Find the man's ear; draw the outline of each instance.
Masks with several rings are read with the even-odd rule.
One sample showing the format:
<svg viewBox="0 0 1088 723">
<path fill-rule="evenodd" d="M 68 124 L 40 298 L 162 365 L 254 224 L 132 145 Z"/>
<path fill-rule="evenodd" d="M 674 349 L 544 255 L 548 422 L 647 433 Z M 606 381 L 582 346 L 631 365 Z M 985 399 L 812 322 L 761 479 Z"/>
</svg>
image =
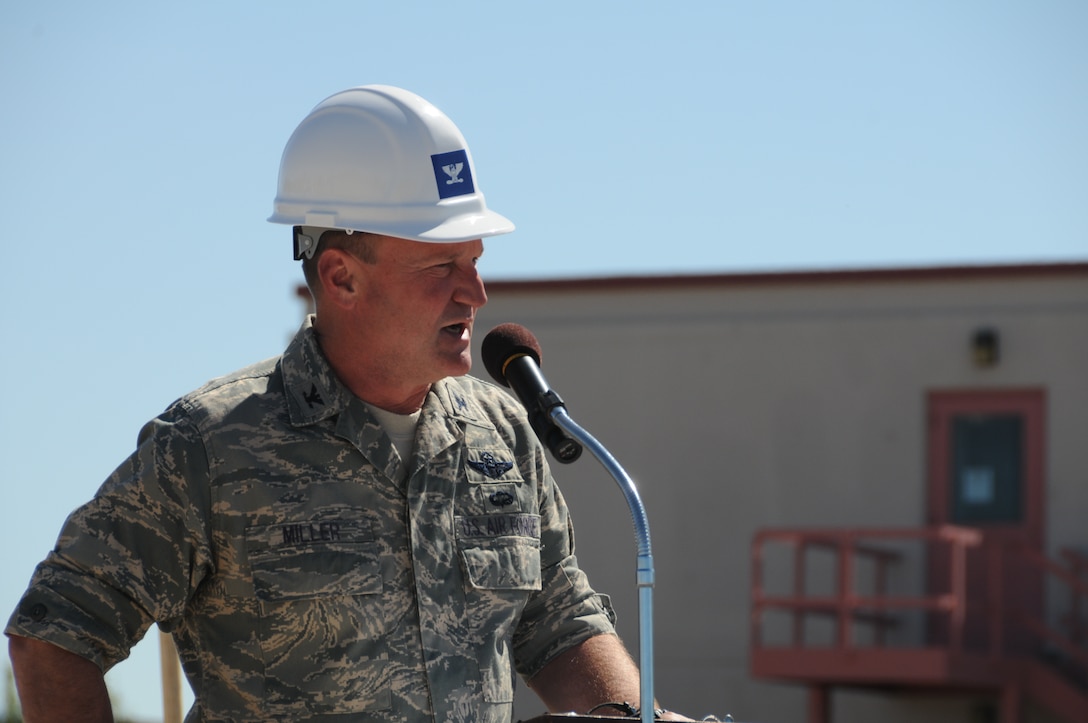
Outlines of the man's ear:
<svg viewBox="0 0 1088 723">
<path fill-rule="evenodd" d="M 345 250 L 335 248 L 331 248 L 324 251 L 318 259 L 317 270 L 323 293 L 327 300 L 336 305 L 345 308 L 353 306 L 358 288 L 359 280 L 356 275 L 354 260 Z"/>
</svg>

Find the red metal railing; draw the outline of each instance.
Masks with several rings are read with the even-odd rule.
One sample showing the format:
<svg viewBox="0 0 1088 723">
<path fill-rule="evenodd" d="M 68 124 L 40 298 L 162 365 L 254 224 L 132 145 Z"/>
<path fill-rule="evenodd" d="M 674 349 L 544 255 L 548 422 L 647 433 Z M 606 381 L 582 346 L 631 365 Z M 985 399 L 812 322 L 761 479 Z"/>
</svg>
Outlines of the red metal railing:
<svg viewBox="0 0 1088 723">
<path fill-rule="evenodd" d="M 982 537 L 978 530 L 949 526 L 933 528 L 809 530 L 799 529 L 774 529 L 757 532 L 752 549 L 752 645 L 758 648 L 763 644 L 763 613 L 775 609 L 787 611 L 792 617 L 792 645 L 801 648 L 806 619 L 811 615 L 831 617 L 835 620 L 835 647 L 845 649 L 853 646 L 853 623 L 873 625 L 875 645 L 885 645 L 885 634 L 898 620 L 890 612 L 910 609 L 933 612 L 948 618 L 949 645 L 955 650 L 962 649 L 967 608 L 967 549 L 980 545 Z M 922 595 L 889 595 L 887 589 L 889 567 L 901 561 L 901 553 L 872 542 L 914 540 L 946 547 L 950 566 L 949 591 Z M 764 548 L 773 542 L 793 547 L 793 589 L 788 595 L 769 595 L 764 588 Z M 835 557 L 835 593 L 830 595 L 812 595 L 806 589 L 808 551 L 817 548 L 831 550 Z M 856 589 L 856 569 L 862 560 L 873 566 L 871 594 L 861 594 Z"/>
<path fill-rule="evenodd" d="M 929 528 L 881 529 L 770 529 L 757 532 L 752 545 L 751 590 L 751 649 L 753 670 L 757 675 L 810 683 L 810 701 L 826 701 L 828 686 L 842 683 L 884 685 L 892 683 L 999 689 L 1003 720 L 1016 720 L 1019 695 L 1028 695 L 1068 721 L 1082 721 L 1088 699 L 1088 555 L 1067 548 L 1051 559 L 1018 541 L 972 528 L 944 526 Z M 810 720 L 827 720 L 824 702 Z M 829 622 L 832 627 L 808 625 L 813 618 Z M 867 641 L 854 634 L 856 630 L 869 632 Z M 885 634 L 899 627 L 893 639 Z"/>
<path fill-rule="evenodd" d="M 1032 550 L 992 546 L 978 564 L 985 565 L 985 605 L 968 597 L 968 551 L 981 546 L 984 537 L 979 529 L 950 526 L 926 528 L 768 529 L 757 532 L 752 545 L 751 590 L 751 637 L 753 648 L 762 648 L 765 612 L 781 609 L 791 616 L 791 646 L 804 647 L 805 622 L 811 615 L 834 620 L 834 648 L 843 649 L 854 647 L 854 624 L 871 625 L 875 647 L 886 645 L 886 632 L 895 626 L 902 611 L 915 610 L 933 613 L 946 622 L 946 648 L 956 653 L 964 650 L 965 624 L 969 614 L 985 621 L 986 652 L 995 657 L 1004 654 L 1006 625 L 1009 618 L 1039 641 L 1060 652 L 1064 659 L 1088 678 L 1088 555 L 1064 548 L 1056 561 Z M 889 568 L 903 562 L 903 555 L 887 543 L 918 541 L 927 545 L 927 554 L 947 556 L 947 589 L 920 595 L 892 595 L 888 593 Z M 1052 617 L 1057 623 L 1049 623 L 1044 615 L 1006 607 L 1006 571 L 1021 561 L 1036 571 L 1038 580 L 1048 579 L 1057 582 L 1059 598 L 1053 607 L 1067 606 L 1065 612 Z M 776 543 L 792 548 L 792 590 L 783 594 L 768 594 L 765 588 L 765 548 Z M 830 549 L 834 558 L 834 593 L 820 595 L 809 592 L 806 586 L 810 570 L 809 551 Z M 856 589 L 858 567 L 866 562 L 872 570 L 868 576 L 872 590 L 866 595 Z"/>
<path fill-rule="evenodd" d="M 1036 638 L 1060 652 L 1068 666 L 1078 671 L 1081 676 L 1088 677 L 1088 650 L 1085 637 L 1085 617 L 1088 613 L 1088 556 L 1067 548 L 1061 551 L 1059 562 L 1032 551 L 1017 552 L 1042 576 L 1047 575 L 1065 587 L 1068 611 L 1057 617 L 1058 625 L 1049 624 L 1045 618 L 1031 615 L 1018 615 L 1018 622 L 1028 628 Z"/>
</svg>

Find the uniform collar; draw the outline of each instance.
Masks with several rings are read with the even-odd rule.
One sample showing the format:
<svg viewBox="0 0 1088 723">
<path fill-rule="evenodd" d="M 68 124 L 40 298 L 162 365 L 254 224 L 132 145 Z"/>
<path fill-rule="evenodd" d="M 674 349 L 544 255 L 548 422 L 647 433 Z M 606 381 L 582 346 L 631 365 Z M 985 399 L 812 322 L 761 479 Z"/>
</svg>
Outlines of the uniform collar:
<svg viewBox="0 0 1088 723">
<path fill-rule="evenodd" d="M 283 354 L 281 363 L 288 408 L 292 425 L 307 426 L 332 417 L 343 411 L 354 397 L 338 379 L 321 350 L 313 327 L 314 315 L 309 315 Z"/>
<path fill-rule="evenodd" d="M 448 378 L 438 381 L 433 385 L 424 406 L 424 412 L 428 411 L 429 406 L 434 413 L 439 413 L 450 418 L 477 424 L 486 423 L 486 417 L 479 408 L 476 402 L 468 392 L 460 378 Z"/>
</svg>

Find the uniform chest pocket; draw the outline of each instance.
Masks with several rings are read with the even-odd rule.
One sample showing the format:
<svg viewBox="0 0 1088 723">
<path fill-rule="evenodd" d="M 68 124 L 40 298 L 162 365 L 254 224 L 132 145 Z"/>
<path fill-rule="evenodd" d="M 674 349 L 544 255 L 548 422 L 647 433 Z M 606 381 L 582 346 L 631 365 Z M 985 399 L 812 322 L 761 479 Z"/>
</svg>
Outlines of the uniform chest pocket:
<svg viewBox="0 0 1088 723">
<path fill-rule="evenodd" d="M 540 516 L 527 514 L 507 514 L 458 517 L 456 521 L 459 553 L 464 567 L 466 580 L 470 587 L 481 590 L 523 590 L 532 591 L 541 589 L 540 534 Z"/>
<path fill-rule="evenodd" d="M 254 527 L 246 529 L 247 549 L 256 596 L 264 602 L 295 600 L 333 596 L 350 596 L 380 593 L 383 589 L 378 542 L 372 539 L 368 528 L 360 522 L 344 520 L 325 520 Z"/>
</svg>

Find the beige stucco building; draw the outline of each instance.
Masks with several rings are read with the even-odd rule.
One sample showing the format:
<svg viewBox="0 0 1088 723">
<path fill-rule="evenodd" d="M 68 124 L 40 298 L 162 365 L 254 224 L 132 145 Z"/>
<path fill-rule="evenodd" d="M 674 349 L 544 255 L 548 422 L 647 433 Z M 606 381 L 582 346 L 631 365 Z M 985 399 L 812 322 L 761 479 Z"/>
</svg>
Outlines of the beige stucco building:
<svg viewBox="0 0 1088 723">
<path fill-rule="evenodd" d="M 639 485 L 654 535 L 656 691 L 663 704 L 695 716 L 731 713 L 740 721 L 898 721 L 1073 720 L 1061 704 L 1088 702 L 1085 624 L 1088 570 L 1075 571 L 1076 551 L 1088 554 L 1088 263 L 1073 264 L 509 282 L 488 281 L 489 303 L 479 314 L 475 344 L 497 323 L 514 321 L 533 331 L 543 348 L 543 372 L 574 418 L 608 448 Z M 625 640 L 638 656 L 634 529 L 620 489 L 587 453 L 573 465 L 552 465 L 575 514 L 579 558 L 599 589 L 611 593 Z M 767 551 L 757 579 L 751 558 L 757 532 L 770 530 L 904 532 L 905 539 L 877 540 L 872 547 L 895 550 L 884 592 L 844 593 L 836 542 L 792 537 L 833 552 L 795 574 L 788 569 L 801 557 Z M 925 534 L 947 527 L 981 531 L 969 554 L 965 589 L 944 589 L 952 564 Z M 1082 677 L 1049 688 L 1012 661 L 1045 653 Z M 1023 549 L 1062 566 L 1063 574 L 1010 556 Z M 540 713 L 534 698 L 519 693 L 519 717 Z M 879 658 L 909 650 L 941 653 L 929 658 Z M 995 559 L 1006 577 L 977 577 Z M 1025 611 L 1041 619 L 1046 629 L 1024 628 Z M 869 629 L 883 625 L 888 634 L 882 647 Z M 869 596 L 870 607 L 850 607 L 852 596 Z M 858 563 L 854 584 L 873 583 Z"/>
</svg>

